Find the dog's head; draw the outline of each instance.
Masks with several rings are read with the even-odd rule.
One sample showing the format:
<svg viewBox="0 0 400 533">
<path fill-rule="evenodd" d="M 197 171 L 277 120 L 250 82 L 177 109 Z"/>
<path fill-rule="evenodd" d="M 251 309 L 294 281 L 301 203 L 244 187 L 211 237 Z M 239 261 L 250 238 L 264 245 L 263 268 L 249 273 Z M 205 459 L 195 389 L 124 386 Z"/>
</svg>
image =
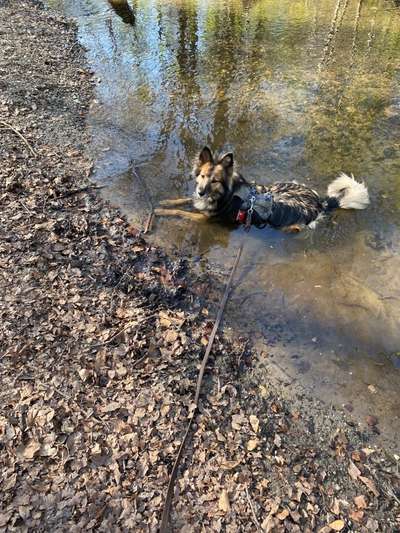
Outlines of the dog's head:
<svg viewBox="0 0 400 533">
<path fill-rule="evenodd" d="M 192 174 L 196 182 L 196 187 L 194 195 L 194 204 L 197 209 L 201 211 L 215 212 L 231 194 L 233 187 L 235 176 L 233 154 L 228 152 L 215 160 L 209 148 L 204 146 L 195 162 Z"/>
</svg>

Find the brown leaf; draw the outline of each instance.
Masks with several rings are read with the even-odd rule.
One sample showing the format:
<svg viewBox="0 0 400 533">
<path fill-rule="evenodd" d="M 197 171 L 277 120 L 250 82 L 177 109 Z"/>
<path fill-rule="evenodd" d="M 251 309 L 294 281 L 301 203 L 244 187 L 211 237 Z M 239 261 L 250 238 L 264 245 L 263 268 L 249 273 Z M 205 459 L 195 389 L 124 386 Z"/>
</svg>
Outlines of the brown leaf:
<svg viewBox="0 0 400 533">
<path fill-rule="evenodd" d="M 349 465 L 348 472 L 350 476 L 353 480 L 357 480 L 358 478 L 361 474 L 361 472 L 355 464 L 351 461 L 350 460 Z"/>
<path fill-rule="evenodd" d="M 361 453 L 358 451 L 353 451 L 351 454 L 351 459 L 352 457 L 353 461 L 360 462 L 362 458 Z"/>
<path fill-rule="evenodd" d="M 359 522 L 361 522 L 364 516 L 364 512 L 361 510 L 354 510 L 349 513 L 349 515 L 350 519 L 358 523 Z"/>
<path fill-rule="evenodd" d="M 379 493 L 374 482 L 371 479 L 361 476 L 359 478 L 367 487 L 377 498 L 379 495 Z"/>
<path fill-rule="evenodd" d="M 33 439 L 30 439 L 28 443 L 24 446 L 25 445 L 21 445 L 17 448 L 16 453 L 17 451 L 17 456 L 21 459 L 32 460 L 36 454 L 37 454 L 41 447 L 41 444 L 37 441 Z"/>
<path fill-rule="evenodd" d="M 240 430 L 243 423 L 244 423 L 245 419 L 243 415 L 239 414 L 232 416 L 232 428 L 236 430 Z"/>
<path fill-rule="evenodd" d="M 256 439 L 252 439 L 248 441 L 247 445 L 247 449 L 248 451 L 252 451 L 256 449 L 258 445 L 259 441 Z"/>
<path fill-rule="evenodd" d="M 220 465 L 220 469 L 221 468 L 224 470 L 231 470 L 237 467 L 240 463 L 240 461 L 233 461 L 225 460 L 227 461 L 223 461 Z"/>
<path fill-rule="evenodd" d="M 343 520 L 339 519 L 329 523 L 329 527 L 335 531 L 340 531 L 345 527 L 345 523 Z"/>
<path fill-rule="evenodd" d="M 259 428 L 259 419 L 254 415 L 250 415 L 249 420 L 251 426 L 254 432 L 257 433 Z"/>
<path fill-rule="evenodd" d="M 334 498 L 334 501 L 331 507 L 332 514 L 339 515 L 340 511 L 340 507 L 339 502 L 337 498 Z"/>
<path fill-rule="evenodd" d="M 282 521 L 286 519 L 289 514 L 289 512 L 286 508 L 276 515 L 276 516 L 278 519 Z"/>
<path fill-rule="evenodd" d="M 365 509 L 368 507 L 368 503 L 365 496 L 364 495 L 355 496 L 353 500 L 358 509 Z"/>
<path fill-rule="evenodd" d="M 169 329 L 164 336 L 164 339 L 166 343 L 170 343 L 171 344 L 175 342 L 178 338 L 178 334 L 179 335 L 177 331 L 173 329 Z"/>
<path fill-rule="evenodd" d="M 220 510 L 226 513 L 230 511 L 230 504 L 228 494 L 226 490 L 224 489 L 220 494 L 218 506 Z"/>
</svg>

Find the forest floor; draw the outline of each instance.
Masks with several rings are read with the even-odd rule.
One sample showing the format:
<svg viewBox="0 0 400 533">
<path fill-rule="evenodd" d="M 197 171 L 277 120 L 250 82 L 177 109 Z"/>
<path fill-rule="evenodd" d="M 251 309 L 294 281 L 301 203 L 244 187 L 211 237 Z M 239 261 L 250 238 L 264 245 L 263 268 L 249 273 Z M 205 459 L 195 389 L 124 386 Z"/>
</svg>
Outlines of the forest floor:
<svg viewBox="0 0 400 533">
<path fill-rule="evenodd" d="M 0 531 L 157 531 L 169 475 L 192 408 L 197 374 L 213 322 L 215 308 L 203 296 L 211 280 L 197 278 L 183 259 L 171 257 L 152 245 L 120 213 L 105 202 L 90 179 L 92 163 L 85 149 L 91 141 L 84 122 L 92 98 L 93 82 L 72 22 L 46 10 L 35 0 L 0 0 L 0 105 L 1 153 L 0 180 L 0 314 L 0 476 L 1 484 Z M 216 336 L 200 406 L 176 484 L 170 523 L 175 531 L 223 531 L 324 532 L 337 531 L 400 532 L 400 490 L 399 457 L 371 445 L 368 434 L 361 432 L 341 413 L 304 396 L 288 402 L 273 384 L 259 382 L 252 372 L 253 353 L 245 338 L 228 339 L 223 331 Z"/>
</svg>

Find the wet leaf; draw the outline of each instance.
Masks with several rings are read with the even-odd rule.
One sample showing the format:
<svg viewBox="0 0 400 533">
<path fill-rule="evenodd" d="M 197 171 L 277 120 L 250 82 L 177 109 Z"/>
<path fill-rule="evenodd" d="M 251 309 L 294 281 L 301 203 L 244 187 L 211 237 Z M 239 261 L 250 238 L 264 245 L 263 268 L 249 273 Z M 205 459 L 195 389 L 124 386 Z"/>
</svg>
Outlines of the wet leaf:
<svg viewBox="0 0 400 533">
<path fill-rule="evenodd" d="M 378 423 L 378 418 L 372 415 L 368 415 L 366 418 L 366 421 L 369 426 L 376 426 Z"/>
</svg>

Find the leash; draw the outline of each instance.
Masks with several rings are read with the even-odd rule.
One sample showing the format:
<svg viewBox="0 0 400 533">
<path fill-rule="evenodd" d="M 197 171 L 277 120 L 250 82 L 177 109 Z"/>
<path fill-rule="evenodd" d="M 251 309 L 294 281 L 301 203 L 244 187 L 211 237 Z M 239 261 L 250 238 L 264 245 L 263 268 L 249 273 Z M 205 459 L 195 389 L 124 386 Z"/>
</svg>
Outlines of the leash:
<svg viewBox="0 0 400 533">
<path fill-rule="evenodd" d="M 160 529 L 160 533 L 168 533 L 168 528 L 169 516 L 173 498 L 174 489 L 179 467 L 184 450 L 190 434 L 191 425 L 194 418 L 198 411 L 199 401 L 204 374 L 213 343 L 223 315 L 225 307 L 229 297 L 233 279 L 236 270 L 241 256 L 244 244 L 244 239 L 240 244 L 227 282 L 225 288 L 224 294 L 218 310 L 217 316 L 215 321 L 201 365 L 197 380 L 195 397 L 194 401 L 195 407 L 191 414 L 184 437 L 178 451 L 170 476 L 165 500 L 163 510 Z M 250 225 L 251 223 L 251 214 L 250 216 Z"/>
</svg>

